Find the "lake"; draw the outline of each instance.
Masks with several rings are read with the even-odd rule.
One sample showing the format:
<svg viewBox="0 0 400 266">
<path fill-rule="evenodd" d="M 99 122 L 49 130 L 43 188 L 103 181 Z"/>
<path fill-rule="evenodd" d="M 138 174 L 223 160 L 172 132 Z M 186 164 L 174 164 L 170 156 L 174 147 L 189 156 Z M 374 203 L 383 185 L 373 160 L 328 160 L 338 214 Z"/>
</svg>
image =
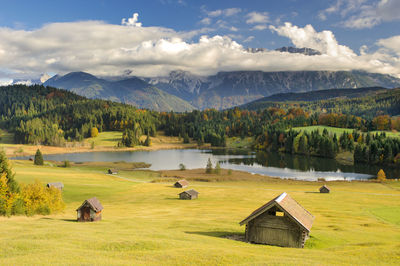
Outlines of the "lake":
<svg viewBox="0 0 400 266">
<path fill-rule="evenodd" d="M 151 164 L 150 170 L 170 170 L 179 168 L 179 164 L 183 163 L 187 169 L 201 168 L 205 168 L 208 158 L 210 158 L 214 166 L 219 161 L 221 168 L 245 171 L 251 173 L 278 177 L 283 178 L 307 180 L 316 180 L 321 177 L 327 180 L 344 180 L 365 179 L 374 178 L 381 167 L 362 164 L 351 166 L 342 164 L 332 159 L 287 154 L 260 152 L 248 150 L 223 150 L 173 149 L 171 150 L 143 151 L 100 152 L 98 152 L 44 155 L 45 160 L 63 161 L 68 160 L 73 162 L 108 161 L 145 162 Z M 383 168 L 388 178 L 397 178 L 400 174 L 400 169 L 394 168 Z M 26 159 L 30 157 L 19 157 L 15 159 Z"/>
</svg>

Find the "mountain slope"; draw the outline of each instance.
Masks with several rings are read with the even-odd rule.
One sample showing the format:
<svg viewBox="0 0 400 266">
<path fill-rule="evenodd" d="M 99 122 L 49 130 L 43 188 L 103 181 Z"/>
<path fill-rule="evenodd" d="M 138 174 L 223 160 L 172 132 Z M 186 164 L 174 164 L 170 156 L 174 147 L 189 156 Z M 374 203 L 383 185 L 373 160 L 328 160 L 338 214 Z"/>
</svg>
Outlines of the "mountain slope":
<svg viewBox="0 0 400 266">
<path fill-rule="evenodd" d="M 163 91 L 149 84 L 141 79 L 134 77 L 118 81 L 110 81 L 98 78 L 90 74 L 83 72 L 73 72 L 62 76 L 56 76 L 46 81 L 44 85 L 60 88 L 75 92 L 77 94 L 90 98 L 105 99 L 130 104 L 142 108 L 146 108 L 159 111 L 169 111 L 173 110 L 179 112 L 189 111 L 195 108 L 180 98 Z"/>
<path fill-rule="evenodd" d="M 154 78 L 150 82 L 161 89 L 166 91 L 171 94 L 181 97 L 188 101 L 194 106 L 200 109 L 210 108 L 223 109 L 246 103 L 267 96 L 279 93 L 296 92 L 304 92 L 336 88 L 355 88 L 380 86 L 381 87 L 392 88 L 400 86 L 400 79 L 387 75 L 377 74 L 355 71 L 350 72 L 344 71 L 293 71 L 273 72 L 251 71 L 221 72 L 213 76 L 203 77 L 192 75 L 187 72 L 180 72 L 176 71 L 168 77 Z"/>
</svg>

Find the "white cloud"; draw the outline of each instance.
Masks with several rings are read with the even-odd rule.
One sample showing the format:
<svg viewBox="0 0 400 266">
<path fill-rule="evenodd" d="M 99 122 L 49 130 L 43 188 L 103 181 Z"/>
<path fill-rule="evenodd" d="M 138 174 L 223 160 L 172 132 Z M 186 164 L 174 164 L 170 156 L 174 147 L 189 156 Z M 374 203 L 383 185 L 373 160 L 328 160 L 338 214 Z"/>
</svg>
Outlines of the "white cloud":
<svg viewBox="0 0 400 266">
<path fill-rule="evenodd" d="M 348 56 L 355 56 L 354 52 L 347 46 L 339 45 L 334 35 L 331 31 L 327 31 L 317 32 L 315 30 L 311 25 L 307 25 L 303 28 L 295 26 L 290 23 L 286 22 L 283 26 L 276 27 L 271 25 L 269 28 L 277 33 L 282 36 L 288 37 L 296 47 L 301 48 L 305 47 L 310 48 L 316 49 L 322 53 L 332 56 L 337 56 L 341 55 Z"/>
<path fill-rule="evenodd" d="M 246 15 L 247 20 L 246 21 L 247 24 L 255 24 L 260 23 L 258 24 L 267 23 L 269 22 L 269 16 L 267 12 L 261 12 L 263 13 L 257 12 L 251 12 Z"/>
<path fill-rule="evenodd" d="M 228 8 L 226 9 L 222 9 L 211 11 L 205 11 L 208 16 L 211 17 L 215 17 L 222 16 L 229 17 L 237 14 L 241 12 L 242 10 L 239 8 Z"/>
<path fill-rule="evenodd" d="M 4 86 L 11 85 L 13 83 L 13 79 L 5 78 L 0 78 L 0 86 Z"/>
<path fill-rule="evenodd" d="M 204 18 L 200 21 L 201 24 L 206 25 L 210 25 L 211 23 L 211 19 L 208 17 Z"/>
<path fill-rule="evenodd" d="M 267 25 L 264 25 L 260 24 L 262 25 L 257 25 L 252 28 L 252 30 L 264 30 L 268 28 Z"/>
<path fill-rule="evenodd" d="M 400 0 L 383 0 L 375 1 L 372 3 L 366 0 L 338 0 L 332 5 L 324 10 L 320 11 L 318 15 L 321 20 L 326 20 L 328 15 L 339 14 L 345 20 L 338 24 L 345 27 L 356 29 L 371 28 L 383 22 L 394 21 L 400 20 Z"/>
<path fill-rule="evenodd" d="M 127 26 L 137 27 L 141 27 L 142 25 L 142 23 L 138 22 L 138 18 L 139 14 L 138 13 L 134 13 L 132 17 L 133 18 L 127 18 L 129 19 L 124 18 L 122 19 L 121 24 Z"/>
<path fill-rule="evenodd" d="M 253 39 L 254 41 L 255 36 L 250 36 L 248 37 L 244 40 L 243 41 L 244 43 L 251 42 Z"/>
<path fill-rule="evenodd" d="M 270 27 L 274 32 L 291 39 L 296 47 L 308 47 L 320 50 L 324 54 L 319 56 L 309 56 L 268 51 L 255 54 L 246 52 L 244 47 L 227 36 L 203 36 L 193 41 L 194 36 L 210 32 L 207 28 L 189 32 L 177 32 L 171 29 L 158 27 L 131 27 L 109 24 L 99 21 L 84 21 L 67 23 L 53 23 L 34 30 L 18 30 L 7 28 L 0 28 L 0 77 L 3 83 L 12 79 L 24 80 L 36 79 L 43 73 L 56 73 L 63 74 L 73 71 L 83 71 L 102 76 L 120 75 L 128 71 L 137 76 L 153 76 L 166 75 L 171 71 L 179 69 L 202 75 L 214 74 L 220 71 L 253 70 L 270 71 L 323 70 L 347 70 L 358 69 L 368 71 L 400 75 L 399 36 L 381 40 L 376 44 L 379 48 L 377 52 L 358 55 L 349 48 L 337 42 L 332 32 L 328 31 L 317 32 L 310 24 L 302 28 L 288 23 L 279 27 Z M 250 42 L 255 38 L 251 36 L 242 42 Z"/>
</svg>

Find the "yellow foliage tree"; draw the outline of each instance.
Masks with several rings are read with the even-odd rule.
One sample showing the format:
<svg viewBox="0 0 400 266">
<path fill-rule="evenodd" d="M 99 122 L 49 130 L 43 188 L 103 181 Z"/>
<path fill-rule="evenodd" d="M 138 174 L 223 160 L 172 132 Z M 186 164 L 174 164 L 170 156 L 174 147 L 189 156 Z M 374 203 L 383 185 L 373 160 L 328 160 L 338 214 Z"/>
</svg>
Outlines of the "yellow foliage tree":
<svg viewBox="0 0 400 266">
<path fill-rule="evenodd" d="M 91 130 L 91 136 L 92 138 L 97 137 L 99 133 L 97 128 L 96 127 L 92 127 Z"/>
<path fill-rule="evenodd" d="M 384 169 L 380 169 L 377 175 L 377 180 L 381 181 L 385 181 L 386 180 L 386 176 L 384 171 L 382 170 Z"/>
<path fill-rule="evenodd" d="M 58 212 L 64 210 L 65 204 L 62 199 L 61 191 L 56 188 L 52 187 L 48 188 L 43 185 L 38 181 L 35 181 L 35 183 L 22 186 L 22 197 L 24 202 L 27 215 L 41 214 L 46 215 L 54 212 Z"/>
<path fill-rule="evenodd" d="M 9 187 L 8 184 L 7 174 L 3 172 L 0 177 L 0 214 L 2 215 L 11 216 L 12 212 L 12 209 L 14 201 L 16 200 L 17 194 L 11 192 Z"/>
</svg>

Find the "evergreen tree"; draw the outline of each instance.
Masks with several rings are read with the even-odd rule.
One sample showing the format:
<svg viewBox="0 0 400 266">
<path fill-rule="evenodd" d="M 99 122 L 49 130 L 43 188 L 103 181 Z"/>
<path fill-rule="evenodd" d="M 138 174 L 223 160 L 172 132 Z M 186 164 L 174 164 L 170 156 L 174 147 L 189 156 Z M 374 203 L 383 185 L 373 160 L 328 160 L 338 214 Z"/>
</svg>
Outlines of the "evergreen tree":
<svg viewBox="0 0 400 266">
<path fill-rule="evenodd" d="M 7 181 L 7 185 L 8 185 L 10 191 L 13 193 L 19 192 L 20 189 L 18 184 L 14 177 L 14 175 L 11 168 L 7 157 L 4 151 L 2 150 L 0 150 L 0 177 L 2 173 L 3 174 L 6 174 Z"/>
<path fill-rule="evenodd" d="M 40 150 L 38 148 L 34 157 L 34 164 L 37 165 L 43 165 L 44 163 L 42 154 Z"/>
<path fill-rule="evenodd" d="M 216 174 L 220 174 L 221 172 L 221 168 L 219 162 L 217 162 L 215 167 L 214 172 Z"/>
<path fill-rule="evenodd" d="M 206 167 L 206 171 L 204 171 L 208 174 L 211 174 L 213 169 L 212 168 L 212 163 L 209 157 L 207 163 Z"/>
</svg>

